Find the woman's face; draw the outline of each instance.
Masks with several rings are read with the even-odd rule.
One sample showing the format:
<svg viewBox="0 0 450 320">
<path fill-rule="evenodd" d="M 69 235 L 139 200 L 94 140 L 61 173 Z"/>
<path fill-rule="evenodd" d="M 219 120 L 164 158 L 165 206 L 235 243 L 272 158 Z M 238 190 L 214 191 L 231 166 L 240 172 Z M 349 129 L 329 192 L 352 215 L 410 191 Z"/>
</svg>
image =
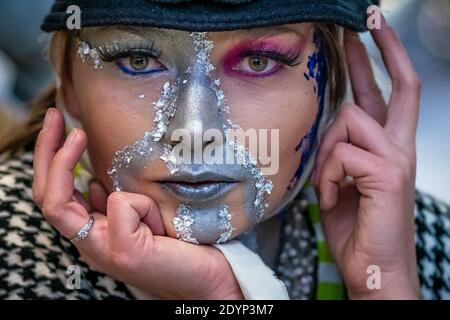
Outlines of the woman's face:
<svg viewBox="0 0 450 320">
<path fill-rule="evenodd" d="M 88 151 L 96 176 L 110 192 L 119 190 L 143 194 L 152 198 L 158 206 L 168 235 L 195 243 L 211 243 L 227 241 L 274 214 L 301 174 L 315 138 L 319 110 L 317 74 L 319 70 L 313 24 L 305 23 L 275 27 L 226 32 L 196 33 L 155 28 L 117 27 L 87 28 L 82 31 L 73 54 L 70 80 L 63 83 L 66 107 L 71 114 L 80 120 L 88 136 Z"/>
</svg>

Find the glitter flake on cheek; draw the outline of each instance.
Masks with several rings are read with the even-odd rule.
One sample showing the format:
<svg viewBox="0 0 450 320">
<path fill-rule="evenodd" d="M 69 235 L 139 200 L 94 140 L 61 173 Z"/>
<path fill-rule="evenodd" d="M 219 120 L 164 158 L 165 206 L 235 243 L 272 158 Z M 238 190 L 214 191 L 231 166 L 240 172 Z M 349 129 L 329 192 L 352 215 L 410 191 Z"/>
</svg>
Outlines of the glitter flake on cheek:
<svg viewBox="0 0 450 320">
<path fill-rule="evenodd" d="M 253 207 L 254 216 L 252 217 L 255 223 L 257 223 L 263 220 L 265 216 L 267 209 L 269 206 L 267 202 L 267 195 L 270 194 L 273 188 L 273 184 L 271 180 L 266 179 L 261 170 L 257 165 L 257 162 L 251 154 L 246 150 L 244 146 L 238 143 L 233 139 L 228 138 L 228 144 L 233 148 L 235 155 L 237 161 L 245 168 L 251 173 L 251 180 L 253 184 L 256 191 L 252 205 Z M 237 126 L 233 123 L 230 123 L 234 126 Z"/>
<path fill-rule="evenodd" d="M 168 82 L 166 82 L 163 87 L 163 91 L 158 101 L 154 105 L 156 111 L 156 115 L 154 121 L 156 127 L 150 134 L 154 142 L 160 141 L 163 136 L 166 132 L 170 119 L 175 115 L 177 108 L 177 94 L 179 90 L 179 83 L 177 82 L 172 85 Z"/>
<path fill-rule="evenodd" d="M 163 155 L 159 159 L 163 160 L 167 167 L 170 175 L 174 175 L 178 171 L 177 162 L 176 156 L 174 154 L 172 150 L 172 146 L 170 145 L 164 145 L 163 151 Z"/>
<path fill-rule="evenodd" d="M 172 152 L 172 147 L 164 143 L 160 143 L 161 139 L 166 132 L 170 120 L 174 115 L 177 109 L 176 104 L 179 87 L 178 81 L 173 84 L 166 82 L 163 87 L 159 100 L 153 104 L 156 112 L 154 120 L 155 126 L 153 130 L 144 133 L 144 138 L 136 142 L 132 146 L 128 146 L 121 150 L 116 152 L 112 162 L 111 167 L 108 172 L 115 191 L 119 191 L 123 189 L 120 179 L 119 172 L 123 169 L 129 168 L 132 162 L 141 159 L 151 158 L 152 154 L 156 156 L 159 152 L 160 159 L 164 161 L 171 175 L 177 173 L 176 159 Z"/>
</svg>

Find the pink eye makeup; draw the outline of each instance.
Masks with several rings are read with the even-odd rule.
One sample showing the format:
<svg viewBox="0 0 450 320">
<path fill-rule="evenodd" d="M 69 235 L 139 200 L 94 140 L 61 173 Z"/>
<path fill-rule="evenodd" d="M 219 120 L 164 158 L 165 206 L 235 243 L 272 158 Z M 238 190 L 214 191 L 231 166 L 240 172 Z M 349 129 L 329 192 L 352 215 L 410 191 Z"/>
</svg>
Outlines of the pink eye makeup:
<svg viewBox="0 0 450 320">
<path fill-rule="evenodd" d="M 267 77 L 275 74 L 282 69 L 286 67 L 294 67 L 298 65 L 302 62 L 302 53 L 304 46 L 304 41 L 298 41 L 295 43 L 270 38 L 268 39 L 260 39 L 239 44 L 233 48 L 224 56 L 223 61 L 224 72 L 231 76 Z"/>
</svg>

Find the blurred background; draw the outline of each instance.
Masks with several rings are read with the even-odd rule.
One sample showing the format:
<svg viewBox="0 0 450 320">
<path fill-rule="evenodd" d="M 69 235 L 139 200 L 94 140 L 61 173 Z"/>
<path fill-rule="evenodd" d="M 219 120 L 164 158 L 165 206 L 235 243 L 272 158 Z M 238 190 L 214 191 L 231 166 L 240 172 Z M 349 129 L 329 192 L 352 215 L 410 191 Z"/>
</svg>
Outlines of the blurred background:
<svg viewBox="0 0 450 320">
<path fill-rule="evenodd" d="M 423 90 L 420 119 L 417 138 L 418 167 L 417 176 L 417 187 L 450 204 L 450 0 L 382 0 L 382 9 L 388 21 L 397 31 L 409 54 L 422 80 Z M 53 0 L 0 0 L 0 136 L 7 131 L 13 121 L 22 121 L 28 113 L 26 102 L 33 98 L 51 79 L 51 73 L 44 52 L 46 44 L 45 35 L 41 33 L 39 27 Z M 368 33 L 362 36 L 373 59 L 382 67 L 382 61 Z"/>
</svg>

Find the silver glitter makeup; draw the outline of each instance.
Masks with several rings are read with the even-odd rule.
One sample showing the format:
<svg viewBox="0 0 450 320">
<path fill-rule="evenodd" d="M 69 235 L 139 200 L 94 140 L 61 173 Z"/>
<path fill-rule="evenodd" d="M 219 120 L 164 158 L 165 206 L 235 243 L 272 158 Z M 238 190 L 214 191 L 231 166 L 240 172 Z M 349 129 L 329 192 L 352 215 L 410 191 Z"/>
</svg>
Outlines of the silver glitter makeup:
<svg viewBox="0 0 450 320">
<path fill-rule="evenodd" d="M 214 214 L 211 213 L 211 209 L 189 204 L 181 204 L 177 210 L 177 217 L 173 218 L 173 223 L 176 233 L 177 238 L 184 241 L 196 244 L 203 243 L 223 243 L 228 241 L 231 237 L 232 233 L 235 229 L 231 223 L 232 216 L 227 205 L 223 204 Z"/>
<path fill-rule="evenodd" d="M 102 61 L 99 53 L 96 49 L 91 47 L 88 43 L 80 40 L 78 40 L 78 47 L 77 51 L 78 55 L 83 63 L 90 59 L 92 60 L 95 69 L 101 69 L 102 67 L 101 61 Z"/>
<path fill-rule="evenodd" d="M 170 175 L 174 175 L 178 170 L 177 165 L 177 160 L 172 150 L 172 146 L 167 144 L 164 144 L 163 149 L 163 155 L 159 158 L 163 160 L 167 167 Z"/>
<path fill-rule="evenodd" d="M 192 226 L 195 222 L 193 217 L 188 206 L 183 204 L 178 208 L 177 212 L 177 216 L 173 220 L 173 224 L 175 228 L 177 238 L 183 241 L 198 244 L 200 243 L 192 236 Z"/>
<path fill-rule="evenodd" d="M 224 232 L 222 233 L 217 241 L 218 244 L 227 242 L 231 237 L 233 230 L 235 230 L 231 223 L 232 216 L 229 210 L 228 206 L 225 205 L 224 208 L 220 209 L 218 215 L 219 218 L 222 222 L 222 229 L 224 229 Z"/>
<path fill-rule="evenodd" d="M 170 120 L 174 115 L 176 111 L 177 107 L 176 100 L 177 102 L 177 94 L 179 90 L 179 85 L 177 81 L 174 85 L 167 82 L 163 85 L 163 90 L 159 99 L 154 105 L 156 111 L 156 115 L 154 121 L 155 125 L 155 129 L 152 130 L 150 134 L 154 142 L 156 142 L 160 140 L 167 130 L 168 125 Z"/>
<path fill-rule="evenodd" d="M 176 159 L 172 151 L 172 146 L 167 144 L 162 144 L 156 145 L 165 133 L 170 119 L 176 113 L 176 107 L 177 93 L 179 89 L 179 85 L 177 81 L 172 85 L 167 81 L 163 87 L 160 98 L 157 102 L 153 103 L 156 113 L 154 120 L 155 126 L 153 130 L 144 133 L 144 138 L 138 141 L 133 145 L 116 152 L 110 169 L 107 173 L 112 181 L 113 186 L 116 191 L 122 190 L 118 172 L 122 169 L 128 168 L 131 161 L 137 159 L 144 159 L 154 152 L 155 155 L 158 154 L 157 149 L 161 155 L 159 159 L 163 160 L 171 175 L 175 174 L 177 171 Z"/>
<path fill-rule="evenodd" d="M 194 66 L 195 69 L 205 75 L 210 75 L 212 71 L 216 69 L 210 61 L 210 54 L 214 46 L 214 42 L 209 39 L 206 32 L 193 32 L 189 34 L 193 38 L 194 48 L 197 54 L 196 59 Z"/>
<path fill-rule="evenodd" d="M 132 145 L 126 147 L 121 150 L 117 151 L 114 156 L 111 166 L 107 173 L 112 181 L 113 187 L 115 191 L 122 191 L 122 188 L 119 177 L 119 171 L 123 169 L 129 168 L 133 160 L 140 158 L 144 158 L 148 153 L 152 153 L 154 151 L 154 147 L 152 146 L 151 139 L 146 135 L 143 140 L 139 140 Z"/>
<path fill-rule="evenodd" d="M 256 223 L 263 220 L 268 206 L 266 195 L 271 193 L 273 186 L 272 181 L 265 178 L 260 168 L 258 168 L 256 159 L 246 150 L 244 146 L 239 144 L 235 140 L 228 137 L 228 143 L 233 149 L 235 153 L 235 160 L 248 170 L 252 176 L 252 180 L 256 193 L 253 203 L 255 209 L 254 211 L 256 215 L 255 219 Z"/>
</svg>

